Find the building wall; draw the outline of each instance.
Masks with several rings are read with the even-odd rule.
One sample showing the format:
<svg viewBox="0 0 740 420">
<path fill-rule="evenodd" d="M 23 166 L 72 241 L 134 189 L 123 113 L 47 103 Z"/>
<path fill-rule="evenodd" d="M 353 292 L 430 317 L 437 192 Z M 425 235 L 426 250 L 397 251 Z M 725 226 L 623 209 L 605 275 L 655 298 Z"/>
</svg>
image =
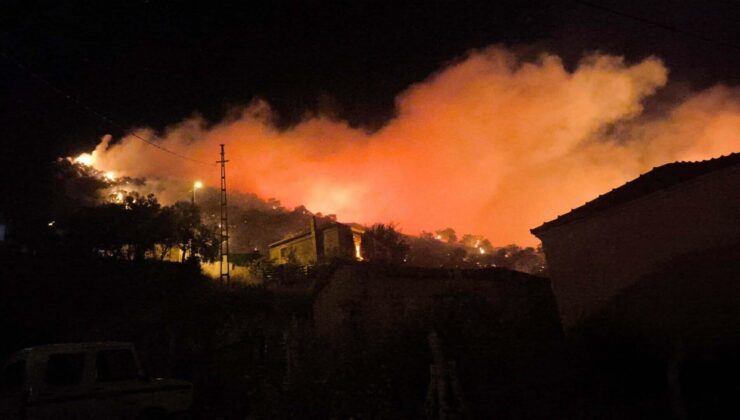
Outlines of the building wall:
<svg viewBox="0 0 740 420">
<path fill-rule="evenodd" d="M 324 257 L 328 260 L 335 258 L 351 259 L 355 257 L 355 248 L 352 230 L 347 226 L 341 225 L 337 225 L 324 230 L 323 235 Z"/>
<path fill-rule="evenodd" d="M 296 262 L 302 265 L 312 265 L 318 262 L 329 261 L 336 258 L 345 259 L 354 259 L 358 256 L 359 245 L 361 241 L 361 233 L 346 225 L 338 224 L 317 231 L 313 225 L 311 233 L 270 247 L 270 258 L 275 260 L 279 264 L 284 264 L 290 261 L 289 255 L 294 255 Z"/>
<path fill-rule="evenodd" d="M 558 303 L 561 321 L 566 328 L 573 326 L 592 314 L 622 290 L 633 284 L 641 277 L 664 267 L 683 255 L 703 250 L 736 245 L 740 240 L 740 169 L 736 167 L 715 172 L 688 182 L 657 192 L 632 202 L 595 215 L 590 218 L 551 228 L 538 234 L 542 241 L 553 286 Z"/>
<path fill-rule="evenodd" d="M 309 265 L 317 263 L 316 247 L 313 235 L 307 235 L 305 236 L 283 244 L 276 246 L 270 248 L 270 258 L 275 260 L 279 264 L 284 264 L 290 261 L 290 254 L 295 258 L 295 262 L 302 265 Z"/>
<path fill-rule="evenodd" d="M 560 331 L 555 300 L 548 280 L 504 269 L 472 270 L 473 276 L 468 276 L 459 271 L 411 267 L 394 271 L 367 264 L 345 264 L 336 269 L 314 300 L 314 321 L 317 333 L 335 343 L 341 342 L 346 335 L 356 333 L 378 340 L 409 326 L 428 332 L 436 319 L 453 319 L 457 316 L 466 323 L 473 323 L 485 329 L 508 325 L 525 335 L 551 338 L 558 335 Z"/>
</svg>

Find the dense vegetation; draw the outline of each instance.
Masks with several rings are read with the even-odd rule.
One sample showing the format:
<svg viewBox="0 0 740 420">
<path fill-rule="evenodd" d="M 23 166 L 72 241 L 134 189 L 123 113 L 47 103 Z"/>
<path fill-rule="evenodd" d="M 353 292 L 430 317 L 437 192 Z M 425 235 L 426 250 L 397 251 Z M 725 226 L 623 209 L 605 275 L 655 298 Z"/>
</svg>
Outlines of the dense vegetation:
<svg viewBox="0 0 740 420">
<path fill-rule="evenodd" d="M 118 259 L 165 259 L 174 248 L 183 263 L 188 256 L 196 255 L 209 262 L 217 257 L 219 238 L 216 231 L 220 222 L 219 191 L 207 188 L 198 192 L 197 205 L 195 199 L 177 201 L 170 205 L 162 205 L 152 191 L 159 191 L 156 182 L 125 177 L 114 178 L 89 167 L 63 158 L 54 163 L 54 181 L 49 222 L 34 240 L 36 249 L 42 251 L 95 255 Z M 379 223 L 366 228 L 362 251 L 364 259 L 428 267 L 472 268 L 501 267 L 541 275 L 546 272 L 542 249 L 513 245 L 495 247 L 484 236 L 469 234 L 459 236 L 451 227 L 433 233 L 425 232 L 418 236 L 404 235 L 396 225 Z M 229 197 L 229 213 L 230 249 L 237 264 L 257 265 L 260 270 L 268 265 L 268 245 L 285 237 L 306 231 L 313 217 L 320 226 L 338 221 L 336 215 L 314 214 L 303 206 L 287 209 L 276 199 L 263 200 L 253 194 L 230 192 Z M 166 190 L 186 190 L 178 196 L 189 197 L 192 193 L 185 186 L 169 184 Z M 17 227 L 11 225 L 11 240 L 27 227 Z"/>
</svg>

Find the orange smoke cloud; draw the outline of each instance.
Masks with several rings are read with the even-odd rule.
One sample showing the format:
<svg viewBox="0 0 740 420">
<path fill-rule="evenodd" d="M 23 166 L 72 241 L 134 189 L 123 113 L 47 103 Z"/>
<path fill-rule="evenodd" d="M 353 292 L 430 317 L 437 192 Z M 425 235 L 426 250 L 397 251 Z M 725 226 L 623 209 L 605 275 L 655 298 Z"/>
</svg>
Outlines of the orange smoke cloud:
<svg viewBox="0 0 740 420">
<path fill-rule="evenodd" d="M 598 54 L 585 57 L 573 71 L 567 71 L 559 57 L 544 53 L 536 62 L 523 61 L 507 50 L 495 47 L 473 53 L 401 93 L 397 99 L 397 116 L 372 134 L 321 115 L 310 117 L 290 129 L 280 130 L 273 126 L 270 105 L 256 100 L 237 115 L 212 126 L 197 116 L 168 128 L 159 141 L 165 147 L 202 161 L 213 162 L 218 158 L 218 143 L 227 144 L 229 188 L 280 199 L 287 206 L 305 205 L 313 211 L 336 214 L 343 220 L 366 223 L 395 221 L 409 234 L 451 226 L 461 233 L 483 234 L 496 244 L 537 242 L 527 230 L 571 209 L 657 165 L 676 160 L 708 158 L 740 149 L 740 95 L 737 89 L 719 87 L 691 96 L 660 119 L 638 118 L 643 113 L 642 100 L 667 83 L 667 70 L 659 59 L 651 57 L 633 65 L 619 57 Z M 93 153 L 96 168 L 124 175 L 162 179 L 202 179 L 209 186 L 219 186 L 219 168 L 195 165 L 159 151 L 130 136 L 113 144 L 106 137 Z M 153 137 L 147 129 L 136 131 L 139 136 Z"/>
</svg>

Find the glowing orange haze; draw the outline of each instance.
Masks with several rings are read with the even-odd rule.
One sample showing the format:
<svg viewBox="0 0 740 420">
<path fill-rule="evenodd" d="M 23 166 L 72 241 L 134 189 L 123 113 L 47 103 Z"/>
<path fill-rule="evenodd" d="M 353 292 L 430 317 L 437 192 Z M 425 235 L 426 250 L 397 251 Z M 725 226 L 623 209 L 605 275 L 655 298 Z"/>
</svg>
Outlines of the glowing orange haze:
<svg viewBox="0 0 740 420">
<path fill-rule="evenodd" d="M 369 133 L 323 116 L 313 116 L 283 132 L 272 126 L 270 105 L 257 100 L 231 118 L 210 127 L 197 116 L 167 129 L 161 145 L 200 160 L 214 162 L 218 157 L 218 143 L 227 144 L 229 188 L 280 199 L 286 206 L 306 205 L 310 210 L 337 214 L 341 220 L 365 223 L 396 221 L 407 234 L 452 226 L 460 233 L 484 234 L 495 244 L 517 243 L 530 245 L 537 242 L 528 230 L 617 186 L 656 165 L 672 161 L 704 159 L 740 150 L 740 89 L 720 86 L 689 96 L 661 117 L 650 118 L 642 115 L 641 101 L 667 83 L 667 70 L 659 59 L 651 57 L 630 66 L 616 56 L 592 55 L 584 58 L 574 72 L 567 72 L 558 56 L 543 54 L 536 62 L 524 62 L 505 49 L 495 47 L 475 52 L 404 91 L 397 99 L 397 116 L 378 131 Z M 157 150 L 130 136 L 112 144 L 107 136 L 94 152 L 96 168 L 125 175 L 164 179 L 201 179 L 209 186 L 219 186 L 219 168 L 192 164 Z M 141 129 L 138 135 L 152 137 L 151 130 Z"/>
</svg>

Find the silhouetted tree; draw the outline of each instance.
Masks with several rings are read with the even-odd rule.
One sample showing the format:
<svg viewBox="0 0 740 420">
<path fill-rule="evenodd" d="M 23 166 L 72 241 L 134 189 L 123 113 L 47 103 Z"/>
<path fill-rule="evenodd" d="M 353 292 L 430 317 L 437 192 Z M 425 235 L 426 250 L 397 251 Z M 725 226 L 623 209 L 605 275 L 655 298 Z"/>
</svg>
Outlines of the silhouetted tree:
<svg viewBox="0 0 740 420">
<path fill-rule="evenodd" d="M 490 252 L 493 247 L 488 239 L 481 235 L 465 234 L 460 240 L 460 244 L 464 246 L 469 253 L 473 253 L 481 249 L 485 252 Z"/>
<path fill-rule="evenodd" d="M 143 259 L 148 251 L 154 251 L 155 246 L 160 238 L 161 233 L 158 224 L 161 206 L 153 194 L 142 196 L 137 193 L 132 193 L 123 198 L 124 216 L 126 221 L 125 228 L 120 234 L 124 237 L 128 246 L 127 251 L 130 259 L 140 260 Z"/>
<path fill-rule="evenodd" d="M 396 263 L 401 263 L 405 262 L 410 247 L 401 234 L 397 232 L 392 224 L 387 225 L 383 224 L 375 224 L 364 233 L 362 238 L 361 253 L 366 260 Z"/>
<path fill-rule="evenodd" d="M 179 247 L 183 252 L 183 260 L 188 251 L 207 261 L 212 261 L 217 257 L 219 241 L 215 228 L 201 223 L 199 209 L 188 202 L 178 202 L 171 206 L 162 207 L 153 194 L 143 196 L 136 193 L 129 193 L 118 201 L 80 209 L 64 224 L 63 229 L 72 248 L 78 252 L 93 253 L 103 256 L 136 260 L 142 259 L 149 255 L 162 260 L 173 247 Z"/>
<path fill-rule="evenodd" d="M 465 257 L 468 255 L 464 248 L 456 247 L 452 249 L 449 255 L 449 265 L 453 267 L 461 267 L 465 261 Z"/>
<path fill-rule="evenodd" d="M 532 274 L 544 274 L 545 266 L 544 253 L 540 250 L 530 247 L 526 247 L 514 255 L 513 268 L 518 271 L 526 272 Z"/>
<path fill-rule="evenodd" d="M 164 258 L 171 248 L 178 247 L 181 251 L 181 262 L 185 262 L 187 256 L 197 256 L 204 261 L 212 261 L 217 258 L 219 241 L 215 227 L 209 226 L 201 222 L 200 208 L 187 201 L 180 201 L 170 206 L 162 208 L 157 217 L 158 223 L 157 231 L 158 235 L 157 243 L 161 252 L 160 258 Z"/>
<path fill-rule="evenodd" d="M 201 225 L 200 213 L 198 207 L 187 201 L 179 201 L 172 205 L 167 211 L 171 214 L 174 230 L 173 239 L 181 251 L 182 261 L 184 262 L 189 251 L 192 255 L 193 242 Z"/>
<path fill-rule="evenodd" d="M 53 213 L 56 220 L 64 220 L 82 207 L 92 207 L 100 204 L 104 194 L 104 190 L 108 187 L 108 182 L 103 178 L 92 168 L 78 163 L 74 163 L 67 159 L 58 159 L 53 165 L 52 195 L 51 200 Z"/>
<path fill-rule="evenodd" d="M 199 224 L 194 232 L 192 243 L 192 250 L 200 259 L 211 262 L 218 258 L 220 238 L 215 227 L 202 224 Z"/>
<path fill-rule="evenodd" d="M 409 245 L 409 251 L 407 261 L 410 265 L 429 267 L 440 267 L 448 264 L 448 255 L 452 246 L 436 238 L 435 234 L 428 232 L 423 232 L 417 237 L 410 236 L 405 239 Z"/>
<path fill-rule="evenodd" d="M 156 225 L 158 241 L 154 252 L 159 251 L 159 254 L 154 256 L 160 260 L 164 260 L 172 248 L 179 247 L 180 242 L 178 234 L 178 229 L 176 221 L 176 216 L 172 206 L 168 206 L 162 208 L 156 217 Z"/>
<path fill-rule="evenodd" d="M 435 234 L 436 238 L 450 244 L 457 242 L 457 236 L 455 230 L 449 227 L 448 228 L 436 231 Z"/>
<path fill-rule="evenodd" d="M 104 256 L 119 258 L 124 257 L 124 247 L 126 240 L 123 232 L 128 226 L 125 216 L 125 208 L 120 204 L 109 203 L 95 207 L 86 207 L 79 210 L 69 218 L 61 228 L 68 244 L 73 252 L 82 253 L 94 253 Z"/>
</svg>

